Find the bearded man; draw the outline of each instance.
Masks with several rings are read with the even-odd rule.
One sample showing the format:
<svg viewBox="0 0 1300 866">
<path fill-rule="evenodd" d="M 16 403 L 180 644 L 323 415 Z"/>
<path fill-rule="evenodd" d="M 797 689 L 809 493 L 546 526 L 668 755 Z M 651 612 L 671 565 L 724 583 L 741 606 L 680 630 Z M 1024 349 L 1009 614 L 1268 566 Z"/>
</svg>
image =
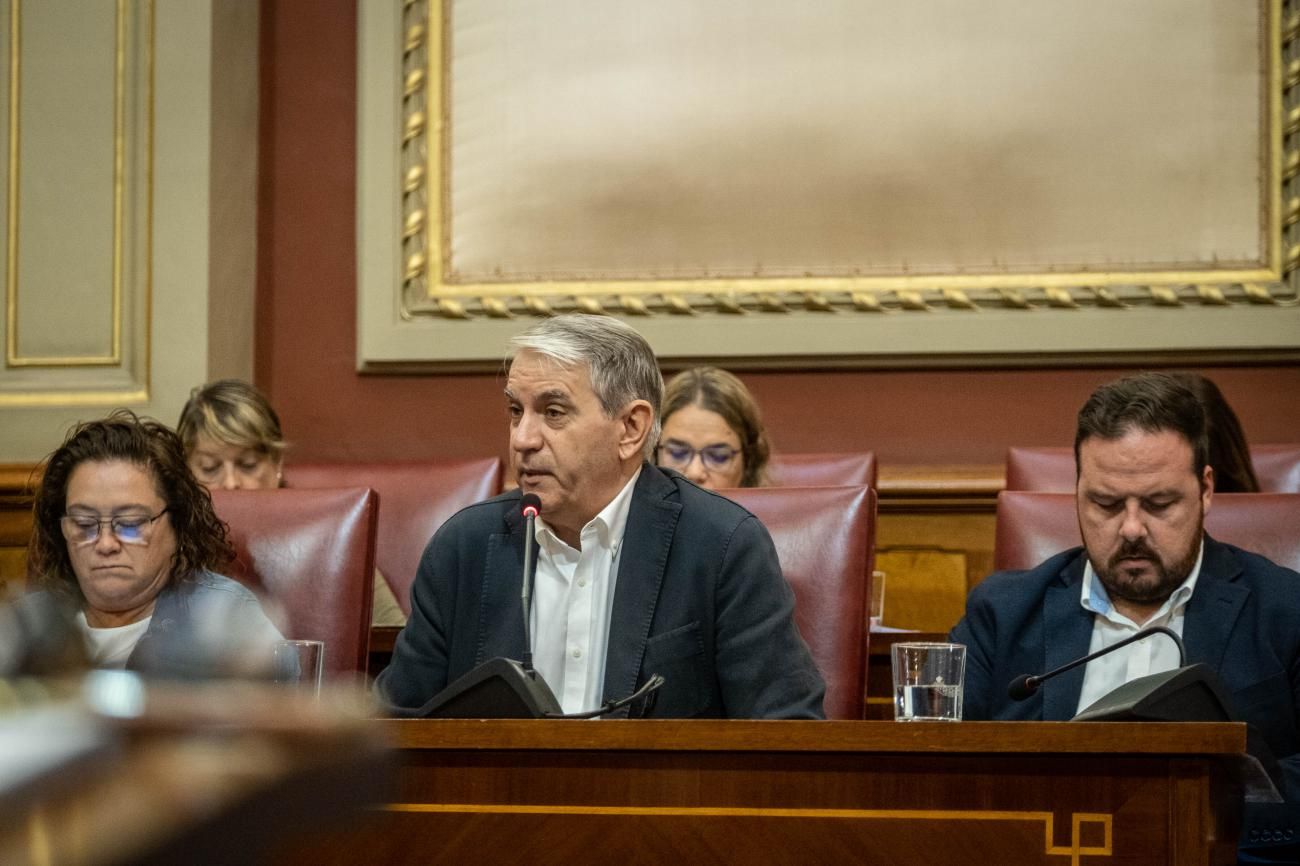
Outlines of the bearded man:
<svg viewBox="0 0 1300 866">
<path fill-rule="evenodd" d="M 1214 492 L 1203 409 L 1192 391 L 1172 376 L 1147 372 L 1097 388 L 1080 411 L 1075 440 L 1077 474 L 1076 507 L 1084 545 L 1053 556 L 1032 570 L 993 574 L 969 595 L 966 614 L 950 637 L 968 646 L 964 715 L 968 719 L 1066 720 L 1129 679 L 1176 668 L 1180 660 L 1174 643 L 1161 635 L 1141 640 L 1044 683 L 1035 696 L 1019 703 L 1008 698 L 1007 684 L 1020 673 L 1045 671 L 1050 641 L 1053 658 L 1075 658 L 1107 647 L 1144 628 L 1163 625 L 1182 635 L 1190 663 L 1205 663 L 1220 674 L 1237 717 L 1254 725 L 1280 761 L 1286 798 L 1294 803 L 1300 793 L 1300 574 L 1206 535 L 1202 525 Z"/>
</svg>

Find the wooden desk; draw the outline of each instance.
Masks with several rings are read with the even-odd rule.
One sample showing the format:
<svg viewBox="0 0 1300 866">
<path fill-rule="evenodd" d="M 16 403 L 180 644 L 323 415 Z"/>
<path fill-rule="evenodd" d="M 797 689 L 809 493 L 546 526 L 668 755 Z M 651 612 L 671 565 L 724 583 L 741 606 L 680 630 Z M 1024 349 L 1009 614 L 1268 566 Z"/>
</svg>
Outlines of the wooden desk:
<svg viewBox="0 0 1300 866">
<path fill-rule="evenodd" d="M 1235 775 L 1245 748 L 1245 727 L 1239 724 L 779 722 L 646 721 L 628 722 L 386 721 L 379 723 L 400 749 L 399 792 L 394 802 L 376 808 L 364 823 L 317 837 L 275 862 L 324 864 L 529 863 L 738 863 L 1029 864 L 1148 866 L 1155 864 L 1232 864 L 1241 792 Z"/>
</svg>

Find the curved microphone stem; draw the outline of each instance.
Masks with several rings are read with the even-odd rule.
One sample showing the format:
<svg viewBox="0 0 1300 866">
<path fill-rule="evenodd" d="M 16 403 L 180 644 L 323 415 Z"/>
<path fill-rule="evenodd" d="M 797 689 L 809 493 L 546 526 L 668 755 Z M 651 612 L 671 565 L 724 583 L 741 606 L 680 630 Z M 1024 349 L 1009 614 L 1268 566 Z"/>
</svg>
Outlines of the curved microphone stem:
<svg viewBox="0 0 1300 866">
<path fill-rule="evenodd" d="M 1013 680 L 1008 689 L 1009 696 L 1014 700 L 1023 700 L 1034 694 L 1043 682 L 1103 655 L 1158 633 L 1163 634 L 1173 640 L 1178 650 L 1180 668 L 1186 664 L 1186 655 L 1183 643 L 1177 633 L 1165 626 L 1155 626 L 1140 631 L 1097 652 L 1072 661 L 1058 668 L 1038 676 L 1022 675 Z"/>
<path fill-rule="evenodd" d="M 622 699 L 607 702 L 598 709 L 589 711 L 569 714 L 555 713 L 546 713 L 543 718 L 556 719 L 590 719 L 613 712 L 659 689 L 665 682 L 665 678 L 658 674 L 654 674 L 634 693 Z"/>
</svg>

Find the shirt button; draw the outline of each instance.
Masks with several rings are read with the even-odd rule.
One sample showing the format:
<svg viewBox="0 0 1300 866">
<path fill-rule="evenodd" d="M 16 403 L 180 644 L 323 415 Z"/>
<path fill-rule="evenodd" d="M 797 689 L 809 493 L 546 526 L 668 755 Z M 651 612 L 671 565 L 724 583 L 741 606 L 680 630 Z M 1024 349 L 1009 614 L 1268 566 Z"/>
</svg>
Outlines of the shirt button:
<svg viewBox="0 0 1300 866">
<path fill-rule="evenodd" d="M 578 586 L 581 588 L 585 587 L 587 582 L 585 578 L 583 578 L 578 580 Z"/>
<path fill-rule="evenodd" d="M 581 658 L 582 653 L 581 649 L 577 649 L 575 648 L 572 652 L 573 658 L 577 659 Z"/>
</svg>

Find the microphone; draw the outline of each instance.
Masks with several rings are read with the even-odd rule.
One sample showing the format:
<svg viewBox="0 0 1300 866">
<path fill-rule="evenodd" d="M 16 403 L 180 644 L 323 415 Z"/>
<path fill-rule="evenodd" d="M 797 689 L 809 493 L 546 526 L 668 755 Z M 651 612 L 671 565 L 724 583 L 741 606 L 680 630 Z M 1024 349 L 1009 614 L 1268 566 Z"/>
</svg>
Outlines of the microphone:
<svg viewBox="0 0 1300 866">
<path fill-rule="evenodd" d="M 1175 642 L 1179 653 L 1179 668 L 1185 666 L 1185 650 L 1180 637 L 1172 630 L 1163 626 L 1155 626 L 1140 631 L 1108 647 L 1070 662 L 1056 669 L 1040 675 L 1031 675 L 1023 674 L 1012 680 L 1008 687 L 1008 696 L 1015 701 L 1022 701 L 1034 695 L 1042 683 L 1070 670 L 1142 639 L 1158 634 L 1163 634 Z"/>
<path fill-rule="evenodd" d="M 521 662 L 525 671 L 533 672 L 530 627 L 532 590 L 535 577 L 536 563 L 534 548 L 535 528 L 535 521 L 540 512 L 541 502 L 540 497 L 534 493 L 527 493 L 521 497 L 521 509 L 524 520 L 524 555 L 521 591 L 521 603 L 524 631 L 524 648 Z"/>
<path fill-rule="evenodd" d="M 657 692 L 664 684 L 665 678 L 655 673 L 634 693 L 621 699 L 608 701 L 593 711 L 565 714 L 547 683 L 533 667 L 530 630 L 531 598 L 537 564 L 534 551 L 535 521 L 540 512 L 541 502 L 537 494 L 529 493 L 520 498 L 521 512 L 525 520 L 523 573 L 521 599 L 525 644 L 521 662 L 499 657 L 490 659 L 467 672 L 421 706 L 412 708 L 385 705 L 387 715 L 405 718 L 521 718 L 586 719 L 607 715 L 641 700 L 639 716 L 647 715 L 652 711 Z"/>
</svg>

